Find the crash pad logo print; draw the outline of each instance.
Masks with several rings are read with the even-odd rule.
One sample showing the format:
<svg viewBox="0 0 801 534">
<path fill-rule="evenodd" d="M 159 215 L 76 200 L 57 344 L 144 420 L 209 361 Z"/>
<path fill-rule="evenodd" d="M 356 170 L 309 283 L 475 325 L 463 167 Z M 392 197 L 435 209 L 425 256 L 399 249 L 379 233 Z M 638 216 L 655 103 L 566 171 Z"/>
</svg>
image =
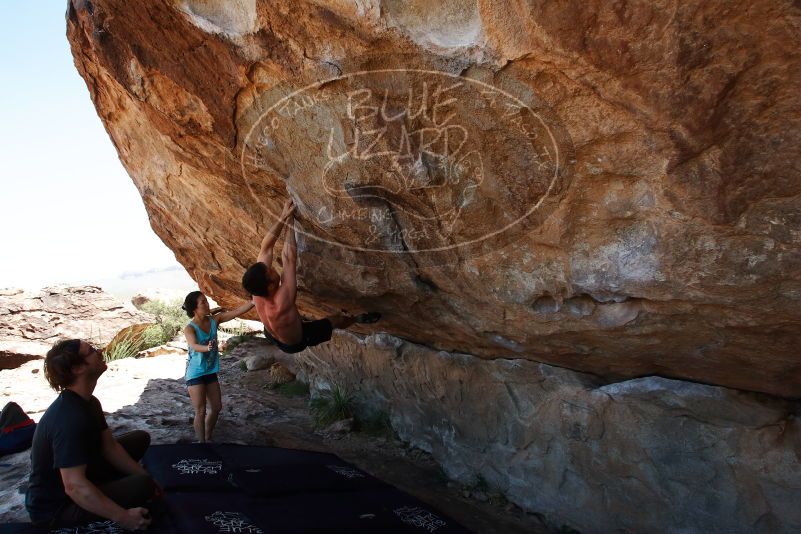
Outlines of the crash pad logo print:
<svg viewBox="0 0 801 534">
<path fill-rule="evenodd" d="M 359 471 L 353 468 L 345 466 L 327 465 L 326 467 L 331 470 L 340 475 L 348 479 L 361 478 L 365 478 L 365 475 Z"/>
<path fill-rule="evenodd" d="M 121 534 L 126 531 L 116 523 L 112 521 L 103 521 L 101 522 L 95 522 L 81 527 L 65 528 L 49 531 L 53 534 Z"/>
<path fill-rule="evenodd" d="M 349 73 L 295 90 L 280 86 L 257 97 L 241 128 L 245 135 L 241 157 L 242 174 L 253 198 L 269 213 L 271 203 L 264 202 L 277 189 L 276 178 L 285 180 L 289 193 L 302 188 L 303 196 L 296 194 L 300 232 L 316 240 L 355 251 L 433 256 L 455 248 L 504 246 L 527 219 L 539 221 L 556 206 L 547 199 L 565 188 L 573 156 L 572 141 L 557 115 L 532 93 L 521 97 L 482 81 L 439 71 L 416 69 L 382 69 Z"/>
<path fill-rule="evenodd" d="M 217 527 L 217 531 L 221 533 L 263 534 L 262 530 L 256 526 L 243 514 L 236 512 L 229 512 L 217 511 L 210 515 L 205 516 L 205 520 Z"/>
<path fill-rule="evenodd" d="M 429 532 L 434 532 L 439 528 L 445 526 L 446 522 L 434 514 L 420 507 L 402 507 L 393 511 L 405 523 L 415 527 L 421 528 Z"/>
<path fill-rule="evenodd" d="M 184 475 L 207 474 L 213 475 L 219 473 L 222 469 L 222 461 L 212 461 L 205 459 L 182 459 L 177 463 L 170 466 Z"/>
</svg>

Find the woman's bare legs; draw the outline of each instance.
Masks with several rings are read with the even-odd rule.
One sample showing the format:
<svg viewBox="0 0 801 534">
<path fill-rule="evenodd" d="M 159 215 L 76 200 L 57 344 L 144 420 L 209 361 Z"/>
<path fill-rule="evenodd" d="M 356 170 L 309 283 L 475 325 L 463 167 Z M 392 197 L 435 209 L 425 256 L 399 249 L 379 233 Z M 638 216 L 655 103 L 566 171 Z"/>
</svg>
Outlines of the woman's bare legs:
<svg viewBox="0 0 801 534">
<path fill-rule="evenodd" d="M 212 435 L 222 407 L 221 392 L 219 382 L 213 382 L 208 384 L 207 383 L 206 395 L 209 405 L 209 409 L 206 416 L 205 423 L 205 441 L 211 441 Z"/>
<path fill-rule="evenodd" d="M 206 426 L 205 422 L 206 416 L 206 398 L 207 384 L 199 384 L 197 385 L 188 386 L 189 394 L 195 414 L 193 424 L 194 429 L 197 440 L 202 443 L 206 441 Z"/>
</svg>

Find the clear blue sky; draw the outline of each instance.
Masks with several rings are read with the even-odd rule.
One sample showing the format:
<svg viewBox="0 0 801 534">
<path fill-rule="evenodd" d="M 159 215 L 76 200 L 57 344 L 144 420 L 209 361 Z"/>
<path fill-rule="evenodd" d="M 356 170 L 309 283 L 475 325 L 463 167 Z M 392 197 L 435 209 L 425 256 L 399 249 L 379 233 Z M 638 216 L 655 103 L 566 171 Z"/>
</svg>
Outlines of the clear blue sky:
<svg viewBox="0 0 801 534">
<path fill-rule="evenodd" d="M 38 0 L 34 2 L 10 2 L 3 5 L 4 22 L 0 38 L 0 109 L 3 115 L 0 130 L 0 216 L 3 226 L 0 260 L 0 287 L 38 287 L 55 283 L 91 282 L 116 276 L 125 271 L 138 271 L 177 265 L 174 256 L 151 230 L 143 204 L 132 182 L 119 161 L 115 150 L 91 102 L 87 88 L 75 69 L 66 36 L 65 16 L 67 0 Z"/>
</svg>

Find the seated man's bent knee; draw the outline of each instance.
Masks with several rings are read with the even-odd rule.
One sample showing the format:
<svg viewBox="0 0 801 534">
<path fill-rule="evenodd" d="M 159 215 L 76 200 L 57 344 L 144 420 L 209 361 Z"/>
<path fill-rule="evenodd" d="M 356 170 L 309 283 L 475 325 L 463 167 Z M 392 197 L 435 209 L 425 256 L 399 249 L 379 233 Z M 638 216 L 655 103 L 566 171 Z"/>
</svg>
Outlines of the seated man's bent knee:
<svg viewBox="0 0 801 534">
<path fill-rule="evenodd" d="M 156 486 L 153 479 L 150 475 L 138 474 L 134 474 L 103 485 L 99 488 L 103 493 L 116 503 L 124 508 L 130 508 L 142 506 L 154 497 L 156 493 Z"/>
<path fill-rule="evenodd" d="M 134 460 L 138 461 L 143 457 L 151 442 L 150 434 L 142 430 L 135 430 L 115 437 L 118 442 Z"/>
</svg>

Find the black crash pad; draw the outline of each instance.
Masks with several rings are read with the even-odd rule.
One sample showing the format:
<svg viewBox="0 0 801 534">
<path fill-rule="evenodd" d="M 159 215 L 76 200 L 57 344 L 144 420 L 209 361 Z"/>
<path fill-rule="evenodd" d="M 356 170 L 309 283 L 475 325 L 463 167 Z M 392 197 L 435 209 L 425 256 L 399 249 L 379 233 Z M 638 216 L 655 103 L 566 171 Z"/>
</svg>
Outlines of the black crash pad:
<svg viewBox="0 0 801 534">
<path fill-rule="evenodd" d="M 467 532 L 463 527 L 415 498 L 375 478 L 332 454 L 279 448 L 221 444 L 151 445 L 143 460 L 146 468 L 165 490 L 165 499 L 155 502 L 151 512 L 154 520 L 149 532 L 178 532 L 188 534 L 235 532 L 243 534 L 284 534 L 308 532 L 329 533 L 404 533 L 446 534 Z M 58 534 L 93 534 L 122 532 L 118 526 L 110 522 L 103 522 L 75 529 L 63 530 Z M 33 534 L 41 532 L 29 524 L 0 524 L 0 534 Z"/>
<path fill-rule="evenodd" d="M 343 461 L 336 458 L 324 464 L 292 465 L 269 466 L 258 468 L 233 470 L 231 481 L 246 494 L 253 497 L 267 497 L 291 495 L 301 493 L 311 493 L 353 491 L 374 488 L 389 487 L 387 484 Z"/>
<path fill-rule="evenodd" d="M 177 444 L 173 445 L 158 445 L 149 447 L 143 459 L 144 466 L 154 479 L 167 491 L 203 491 L 210 492 L 235 491 L 234 487 L 229 483 L 230 470 L 225 465 L 222 457 L 209 444 Z"/>
</svg>

